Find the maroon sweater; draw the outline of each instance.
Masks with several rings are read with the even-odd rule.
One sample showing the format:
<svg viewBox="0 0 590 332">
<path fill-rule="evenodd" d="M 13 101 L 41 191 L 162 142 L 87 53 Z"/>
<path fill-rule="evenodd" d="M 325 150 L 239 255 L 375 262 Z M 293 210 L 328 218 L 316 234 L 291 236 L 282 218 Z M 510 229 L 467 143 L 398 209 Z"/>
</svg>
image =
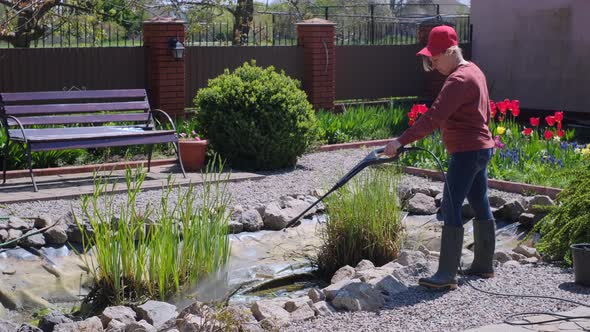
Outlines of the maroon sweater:
<svg viewBox="0 0 590 332">
<path fill-rule="evenodd" d="M 456 68 L 447 78 L 438 96 L 428 111 L 422 115 L 414 125 L 406 130 L 398 139 L 402 146 L 406 145 L 423 138 L 439 127 L 442 132 L 443 143 L 450 154 L 458 152 L 470 151 L 494 147 L 495 143 L 488 126 L 490 115 L 488 90 L 484 73 L 474 64 L 470 62 Z"/>
</svg>

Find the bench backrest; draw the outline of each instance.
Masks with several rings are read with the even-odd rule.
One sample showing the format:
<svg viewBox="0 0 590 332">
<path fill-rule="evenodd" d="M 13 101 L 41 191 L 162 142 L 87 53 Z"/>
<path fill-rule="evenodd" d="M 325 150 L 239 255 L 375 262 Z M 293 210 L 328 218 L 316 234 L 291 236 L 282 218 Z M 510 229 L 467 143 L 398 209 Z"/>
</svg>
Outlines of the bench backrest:
<svg viewBox="0 0 590 332">
<path fill-rule="evenodd" d="M 69 91 L 27 92 L 11 93 L 0 93 L 0 115 L 11 115 L 18 118 L 23 126 L 40 125 L 92 124 L 97 124 L 109 122 L 147 122 L 150 108 L 145 89 L 131 89 L 127 90 L 103 90 Z M 16 125 L 15 121 L 8 119 L 8 125 Z"/>
</svg>

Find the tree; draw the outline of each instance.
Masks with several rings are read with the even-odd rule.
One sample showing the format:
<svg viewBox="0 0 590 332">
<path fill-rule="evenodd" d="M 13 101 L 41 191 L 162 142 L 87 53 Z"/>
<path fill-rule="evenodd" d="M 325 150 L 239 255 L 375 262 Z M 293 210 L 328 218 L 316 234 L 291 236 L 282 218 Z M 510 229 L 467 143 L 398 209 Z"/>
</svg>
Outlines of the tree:
<svg viewBox="0 0 590 332">
<path fill-rule="evenodd" d="M 187 17 L 189 11 L 196 8 L 198 10 L 210 11 L 216 9 L 221 9 L 230 13 L 233 19 L 233 32 L 232 45 L 246 45 L 248 42 L 248 37 L 254 17 L 254 0 L 237 0 L 233 1 L 227 0 L 206 0 L 196 1 L 174 0 L 170 0 L 170 5 L 177 14 L 178 16 Z"/>
<path fill-rule="evenodd" d="M 93 16 L 98 21 L 113 21 L 128 29 L 133 27 L 137 28 L 141 16 L 132 9 L 132 5 L 140 0 L 127 1 L 121 0 L 6 0 L 0 0 L 0 40 L 5 41 L 16 47 L 30 47 L 32 42 L 44 36 L 48 30 L 72 21 L 74 17 L 81 14 Z"/>
</svg>

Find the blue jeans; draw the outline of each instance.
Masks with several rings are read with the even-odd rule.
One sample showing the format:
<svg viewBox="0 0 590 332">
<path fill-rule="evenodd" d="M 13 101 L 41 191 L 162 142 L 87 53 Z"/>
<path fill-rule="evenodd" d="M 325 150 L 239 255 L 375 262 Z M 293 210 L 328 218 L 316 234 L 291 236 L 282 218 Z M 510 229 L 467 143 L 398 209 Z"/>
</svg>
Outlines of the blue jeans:
<svg viewBox="0 0 590 332">
<path fill-rule="evenodd" d="M 476 219 L 481 221 L 494 219 L 490 206 L 488 198 L 488 192 L 487 165 L 491 158 L 492 154 L 492 149 L 483 149 L 481 150 L 462 152 L 452 154 L 450 160 L 447 175 L 448 189 L 446 184 L 443 192 L 442 211 L 445 225 L 457 227 L 463 227 L 462 212 L 462 205 L 465 198 L 467 198 L 471 207 L 474 210 Z"/>
</svg>

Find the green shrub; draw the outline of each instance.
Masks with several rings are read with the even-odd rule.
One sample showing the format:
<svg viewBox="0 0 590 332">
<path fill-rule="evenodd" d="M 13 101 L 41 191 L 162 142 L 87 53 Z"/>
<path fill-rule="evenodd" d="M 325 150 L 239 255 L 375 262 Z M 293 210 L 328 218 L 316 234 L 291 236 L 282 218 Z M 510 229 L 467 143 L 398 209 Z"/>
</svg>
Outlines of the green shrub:
<svg viewBox="0 0 590 332">
<path fill-rule="evenodd" d="M 299 87 L 299 83 L 282 73 L 277 73 L 273 67 L 260 68 L 252 61 L 243 65 L 231 73 L 226 69 L 223 74 L 209 81 L 208 87 L 200 90 L 194 100 L 198 108 L 197 119 L 203 134 L 210 142 L 212 148 L 228 161 L 234 167 L 250 170 L 265 170 L 281 168 L 295 165 L 298 157 L 314 142 L 316 134 L 315 116 L 311 104 L 306 100 L 306 95 Z"/>
<path fill-rule="evenodd" d="M 397 193 L 397 189 L 400 178 L 398 169 L 393 166 L 384 168 L 370 169 L 357 176 L 348 184 L 326 198 L 326 212 L 328 216 L 325 229 L 321 232 L 323 243 L 317 256 L 317 264 L 321 275 L 330 278 L 336 270 L 345 265 L 356 266 L 362 259 L 368 259 L 378 266 L 385 264 L 398 257 L 403 231 L 401 217 L 401 204 Z"/>
<path fill-rule="evenodd" d="M 570 174 L 571 183 L 557 196 L 557 205 L 551 208 L 549 214 L 539 221 L 535 226 L 532 233 L 537 232 L 541 233 L 541 238 L 536 245 L 537 248 L 543 255 L 552 260 L 559 260 L 563 261 L 568 265 L 572 265 L 572 259 L 570 245 L 578 243 L 586 243 L 590 242 L 590 166 L 586 165 L 573 170 Z"/>
<path fill-rule="evenodd" d="M 141 193 L 141 186 L 145 178 L 145 172 L 127 170 L 127 201 L 119 206 L 113 202 L 114 193 L 107 191 L 110 185 L 107 180 L 98 178 L 95 183 L 94 194 L 82 197 L 82 212 L 94 231 L 93 237 L 84 231 L 85 226 L 77 219 L 78 226 L 84 236 L 84 249 L 93 251 L 93 255 L 83 255 L 83 259 L 94 280 L 94 288 L 85 300 L 85 312 L 96 312 L 109 305 L 130 304 L 152 298 L 167 299 L 209 274 L 217 272 L 227 263 L 230 251 L 228 232 L 228 207 L 230 196 L 224 183 L 228 180 L 228 174 L 222 174 L 223 168 L 215 159 L 207 167 L 203 184 L 198 192 L 192 185 L 184 189 L 178 187 L 177 202 L 170 202 L 170 196 L 175 186 L 169 177 L 168 184 L 163 189 L 159 207 L 138 208 L 137 196 Z M 201 204 L 196 206 L 197 196 Z M 215 172 L 212 165 L 218 166 Z"/>
</svg>

